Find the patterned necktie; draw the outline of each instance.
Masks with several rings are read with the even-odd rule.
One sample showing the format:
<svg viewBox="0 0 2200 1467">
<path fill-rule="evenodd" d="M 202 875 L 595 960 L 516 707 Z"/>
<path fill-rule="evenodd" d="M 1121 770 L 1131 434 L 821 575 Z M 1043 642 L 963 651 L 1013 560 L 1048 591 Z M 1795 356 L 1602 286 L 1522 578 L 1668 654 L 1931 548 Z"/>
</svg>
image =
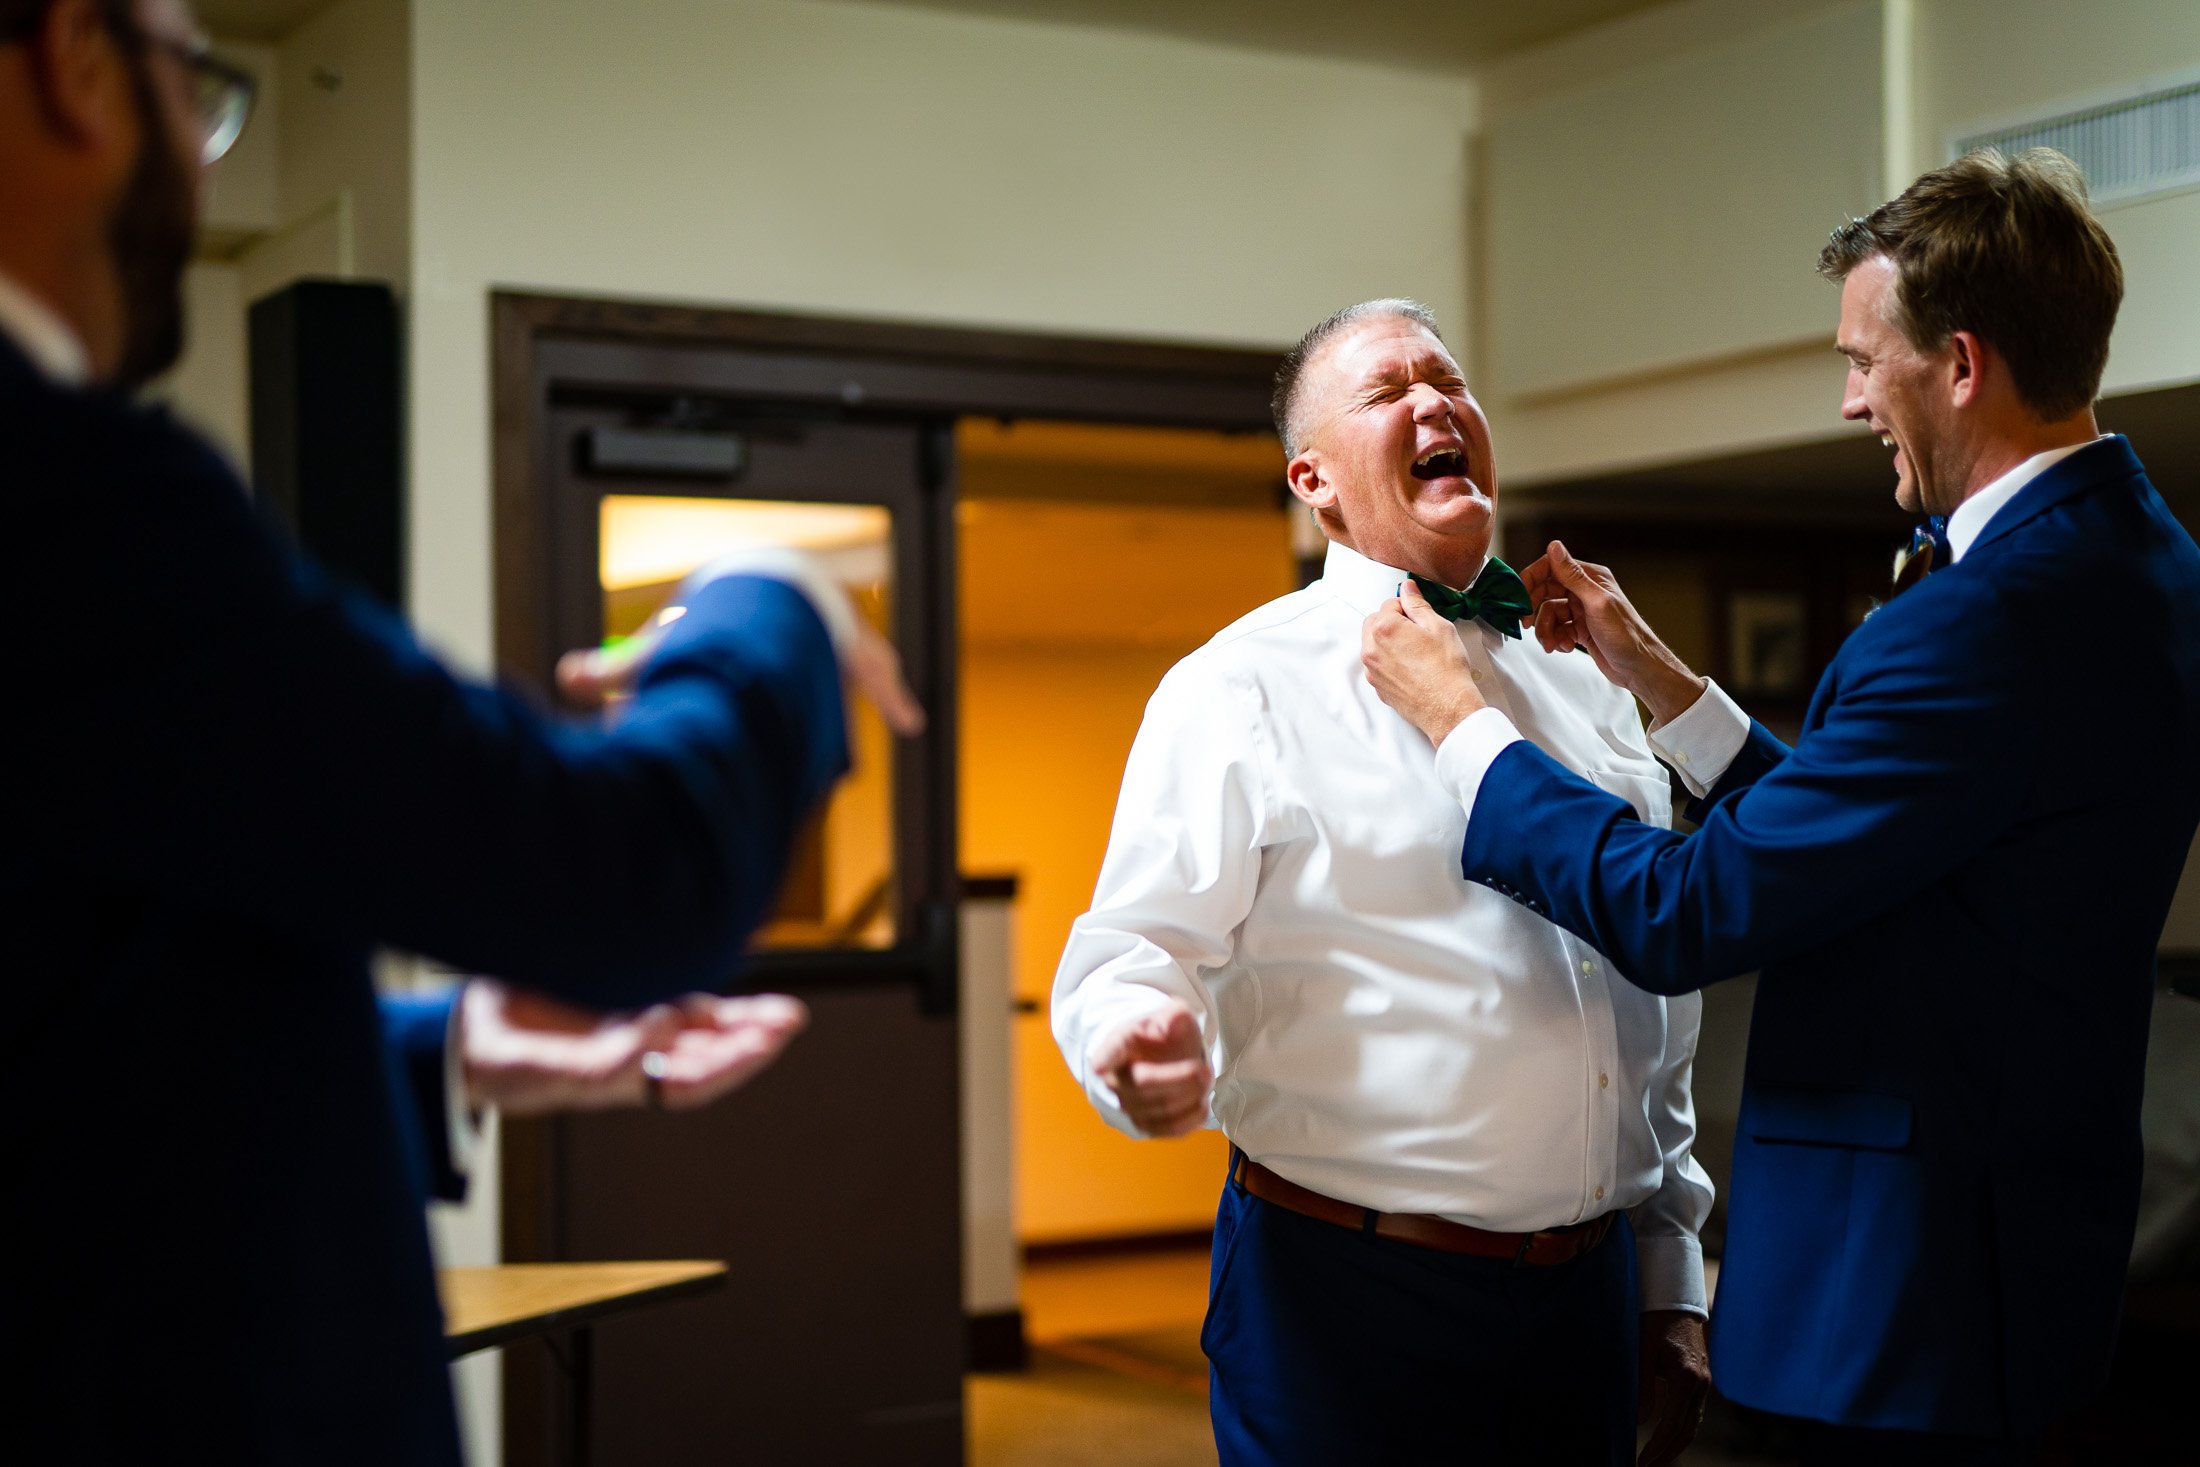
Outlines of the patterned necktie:
<svg viewBox="0 0 2200 1467">
<path fill-rule="evenodd" d="M 1492 555 L 1472 585 L 1464 591 L 1455 591 L 1433 580 L 1417 575 L 1411 577 L 1431 606 L 1452 621 L 1482 620 L 1507 638 L 1520 639 L 1522 621 L 1533 609 L 1520 576 L 1501 560 Z"/>
<path fill-rule="evenodd" d="M 1945 567 L 1953 560 L 1952 549 L 1947 537 L 1945 516 L 1933 516 L 1914 530 L 1910 547 L 1896 554 L 1893 584 L 1890 599 L 1915 585 L 1933 570 Z"/>
</svg>

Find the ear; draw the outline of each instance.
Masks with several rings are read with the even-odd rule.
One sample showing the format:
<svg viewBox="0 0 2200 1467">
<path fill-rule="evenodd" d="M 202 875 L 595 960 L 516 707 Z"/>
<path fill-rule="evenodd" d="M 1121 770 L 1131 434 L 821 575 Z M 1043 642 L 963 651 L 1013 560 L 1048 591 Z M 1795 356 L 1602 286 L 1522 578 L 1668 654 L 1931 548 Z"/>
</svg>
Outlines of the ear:
<svg viewBox="0 0 2200 1467">
<path fill-rule="evenodd" d="M 1307 449 L 1291 459 L 1286 468 L 1286 481 L 1293 495 L 1303 503 L 1317 510 L 1333 509 L 1336 503 L 1336 491 L 1324 477 L 1321 456 L 1317 450 Z"/>
<path fill-rule="evenodd" d="M 1949 359 L 1949 383 L 1952 404 L 1959 408 L 1970 406 L 1979 400 L 1988 366 L 1988 348 L 1976 334 L 1966 331 L 1952 333 L 1946 348 Z"/>
<path fill-rule="evenodd" d="M 117 39 L 109 32 L 95 0 L 60 0 L 49 9 L 37 31 L 26 40 L 29 64 L 41 112 L 60 139 L 74 148 L 127 147 L 136 122 L 126 67 Z"/>
</svg>

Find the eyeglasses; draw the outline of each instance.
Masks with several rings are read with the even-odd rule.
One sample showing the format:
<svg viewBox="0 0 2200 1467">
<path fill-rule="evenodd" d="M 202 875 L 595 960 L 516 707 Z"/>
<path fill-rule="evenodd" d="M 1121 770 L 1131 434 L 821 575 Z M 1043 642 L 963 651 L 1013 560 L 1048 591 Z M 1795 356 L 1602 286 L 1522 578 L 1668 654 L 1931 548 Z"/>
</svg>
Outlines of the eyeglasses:
<svg viewBox="0 0 2200 1467">
<path fill-rule="evenodd" d="M 156 34 L 146 34 L 141 38 L 146 49 L 159 52 L 188 68 L 194 89 L 194 104 L 200 125 L 202 164 L 209 165 L 223 156 L 235 143 L 247 123 L 258 88 L 254 75 L 213 55 L 204 39 L 186 41 Z"/>
<path fill-rule="evenodd" d="M 129 18 L 126 8 L 109 7 L 105 15 L 111 29 L 123 43 L 162 53 L 183 65 L 191 75 L 200 130 L 202 164 L 212 164 L 233 146 L 248 120 L 258 87 L 255 76 L 212 55 L 206 39 L 185 40 L 144 31 Z M 15 44 L 36 34 L 44 22 L 46 7 L 35 6 L 13 17 L 13 23 L 0 25 L 0 45 Z"/>
</svg>

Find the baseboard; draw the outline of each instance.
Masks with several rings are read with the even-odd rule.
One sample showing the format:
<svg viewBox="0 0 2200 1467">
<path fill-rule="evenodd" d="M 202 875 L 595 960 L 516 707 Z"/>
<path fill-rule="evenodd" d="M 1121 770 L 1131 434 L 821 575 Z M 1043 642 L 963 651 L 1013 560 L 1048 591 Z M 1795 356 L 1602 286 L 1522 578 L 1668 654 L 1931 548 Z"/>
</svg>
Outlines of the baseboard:
<svg viewBox="0 0 2200 1467">
<path fill-rule="evenodd" d="M 1212 1228 L 1198 1228 L 1161 1232 L 1030 1242 L 1023 1245 L 1023 1258 L 1028 1263 L 1047 1262 L 1153 1253 L 1204 1250 L 1212 1247 Z"/>
<path fill-rule="evenodd" d="M 1028 1357 L 1023 1311 L 1019 1308 L 966 1315 L 966 1340 L 967 1368 L 974 1372 L 987 1373 L 1019 1371 L 1027 1367 Z"/>
</svg>

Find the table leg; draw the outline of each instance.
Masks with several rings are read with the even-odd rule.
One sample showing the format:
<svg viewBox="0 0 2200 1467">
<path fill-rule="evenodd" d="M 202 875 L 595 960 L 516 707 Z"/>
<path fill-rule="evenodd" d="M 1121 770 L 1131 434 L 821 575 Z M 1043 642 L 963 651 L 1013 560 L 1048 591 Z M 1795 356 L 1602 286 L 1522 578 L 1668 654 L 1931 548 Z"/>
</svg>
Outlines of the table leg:
<svg viewBox="0 0 2200 1467">
<path fill-rule="evenodd" d="M 571 1467 L 590 1467 L 592 1454 L 592 1329 L 584 1326 L 573 1330 L 570 1340 L 570 1356 L 567 1398 L 569 1410 L 567 1429 Z"/>
</svg>

